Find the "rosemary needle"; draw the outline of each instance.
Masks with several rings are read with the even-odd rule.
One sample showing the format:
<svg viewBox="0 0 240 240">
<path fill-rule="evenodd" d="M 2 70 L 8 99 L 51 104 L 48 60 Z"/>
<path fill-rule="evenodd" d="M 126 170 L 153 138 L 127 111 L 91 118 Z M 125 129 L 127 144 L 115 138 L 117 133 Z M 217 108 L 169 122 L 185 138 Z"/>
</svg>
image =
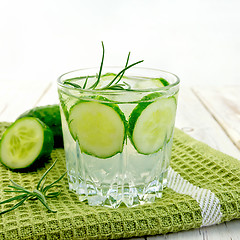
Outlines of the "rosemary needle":
<svg viewBox="0 0 240 240">
<path fill-rule="evenodd" d="M 83 89 L 85 89 L 88 81 L 89 76 L 87 76 L 87 78 L 85 80 L 83 87 Z"/>
<path fill-rule="evenodd" d="M 126 68 L 128 65 L 129 60 L 130 56 L 130 51 L 128 54 L 127 60 L 125 66 L 125 70 Z M 125 72 L 126 71 L 124 70 L 121 75 L 117 82 L 114 84 L 118 84 L 118 83 L 122 78 Z"/>
<path fill-rule="evenodd" d="M 0 215 L 13 210 L 17 208 L 23 204 L 26 200 L 38 200 L 51 212 L 55 212 L 57 211 L 51 209 L 48 204 L 46 199 L 49 198 L 57 197 L 61 192 L 60 191 L 56 192 L 52 192 L 48 193 L 49 190 L 54 187 L 58 187 L 58 185 L 54 185 L 57 183 L 65 176 L 66 172 L 59 178 L 50 184 L 49 184 L 45 186 L 45 182 L 47 174 L 51 171 L 55 164 L 56 164 L 57 160 L 56 160 L 48 170 L 43 174 L 38 183 L 36 187 L 37 188 L 32 191 L 30 191 L 16 183 L 12 180 L 10 179 L 12 185 L 7 186 L 12 189 L 10 190 L 4 190 L 4 192 L 9 192 L 20 193 L 20 195 L 15 196 L 0 202 L 0 204 L 4 204 L 17 200 L 19 201 L 12 207 L 8 209 L 1 212 L 0 211 Z"/>
<path fill-rule="evenodd" d="M 142 60 L 137 62 L 136 62 L 128 66 L 121 70 L 109 84 L 102 88 L 103 89 L 108 89 L 114 82 L 117 78 L 119 76 L 123 73 L 128 69 L 135 65 L 140 63 L 144 61 Z"/>
<path fill-rule="evenodd" d="M 81 88 L 81 86 L 77 84 L 67 81 L 66 81 L 63 83 L 71 86 L 72 86 L 76 88 Z"/>
<path fill-rule="evenodd" d="M 89 89 L 95 89 L 99 83 L 100 81 L 102 69 L 103 68 L 104 56 L 105 51 L 103 42 L 101 42 L 102 44 L 102 58 L 100 67 L 98 77 L 96 81 Z"/>
<path fill-rule="evenodd" d="M 104 90 L 128 90 L 132 87 L 130 85 L 125 82 L 121 83 L 119 83 L 122 78 L 123 77 L 126 70 L 144 61 L 142 60 L 129 65 L 128 64 L 130 56 L 130 52 L 129 52 L 125 66 L 107 85 L 99 89 Z M 69 80 L 66 80 L 62 83 L 68 85 L 69 85 L 76 88 L 85 89 L 97 89 L 97 87 L 101 79 L 101 77 L 103 66 L 105 51 L 104 45 L 102 41 L 102 57 L 99 72 L 94 76 L 87 76 L 84 83 L 83 87 L 75 83 L 70 82 Z M 90 87 L 86 88 L 86 87 L 88 80 L 89 77 L 94 77 L 97 79 Z M 86 78 L 84 77 L 79 77 L 82 78 Z"/>
</svg>

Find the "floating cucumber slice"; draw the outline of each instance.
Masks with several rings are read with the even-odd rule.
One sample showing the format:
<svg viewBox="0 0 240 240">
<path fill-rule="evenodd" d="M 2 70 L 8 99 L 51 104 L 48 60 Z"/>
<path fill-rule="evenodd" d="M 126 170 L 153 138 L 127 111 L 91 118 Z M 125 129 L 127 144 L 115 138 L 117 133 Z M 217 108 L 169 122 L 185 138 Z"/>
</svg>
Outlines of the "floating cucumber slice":
<svg viewBox="0 0 240 240">
<path fill-rule="evenodd" d="M 125 134 L 126 124 L 125 116 L 117 105 L 112 103 L 102 103 L 95 100 L 97 99 L 93 99 L 93 101 L 89 101 L 81 100 L 72 107 L 69 112 L 69 128 L 72 135 L 74 139 L 79 141 L 81 151 L 87 154 L 95 156 L 101 158 L 108 158 L 122 151 L 126 133 Z M 106 99 L 102 97 L 98 97 L 98 99 L 105 100 L 106 102 Z"/>
<path fill-rule="evenodd" d="M 135 79 L 135 81 L 133 83 L 133 88 L 136 89 L 143 89 L 160 88 L 166 86 L 170 85 L 169 84 L 166 79 L 160 78 L 151 78 L 153 79 L 146 78 L 143 78 L 139 79 Z M 131 82 L 131 79 L 130 80 Z"/>
<path fill-rule="evenodd" d="M 26 168 L 33 164 L 35 161 L 40 159 L 41 157 L 50 155 L 53 148 L 53 136 L 52 132 L 49 127 L 37 118 L 29 117 L 25 117 L 15 121 L 12 125 L 8 127 L 4 133 L 0 142 L 0 160 L 2 164 L 11 169 L 19 169 Z"/>
<path fill-rule="evenodd" d="M 144 154 L 151 154 L 159 151 L 163 145 L 165 140 L 168 140 L 171 136 L 175 119 L 176 105 L 176 100 L 174 97 L 164 98 L 159 98 L 160 94 L 158 93 L 153 93 L 145 96 L 132 112 L 129 119 L 129 136 L 132 143 L 138 152 Z M 152 99 L 156 99 L 152 101 L 148 101 Z"/>
<path fill-rule="evenodd" d="M 54 147 L 56 148 L 63 147 L 63 140 L 62 127 L 61 122 L 60 109 L 58 104 L 52 104 L 54 105 L 49 105 L 36 107 L 25 112 L 19 116 L 19 118 L 28 117 L 34 117 L 39 119 L 43 122 L 52 130 L 54 138 Z"/>
</svg>

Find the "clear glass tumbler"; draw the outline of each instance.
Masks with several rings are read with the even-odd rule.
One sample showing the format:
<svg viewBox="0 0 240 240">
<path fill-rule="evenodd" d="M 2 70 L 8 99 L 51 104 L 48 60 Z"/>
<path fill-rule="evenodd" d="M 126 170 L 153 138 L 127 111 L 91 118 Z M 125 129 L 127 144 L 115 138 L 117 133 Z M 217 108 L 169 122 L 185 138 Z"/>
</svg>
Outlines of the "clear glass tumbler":
<svg viewBox="0 0 240 240">
<path fill-rule="evenodd" d="M 59 95 L 67 170 L 68 174 L 69 188 L 79 196 L 80 201 L 88 200 L 88 204 L 94 206 L 104 206 L 116 208 L 122 203 L 129 207 L 151 202 L 162 196 L 163 189 L 167 182 L 167 175 L 170 162 L 177 102 L 177 97 L 179 89 L 179 78 L 175 75 L 165 71 L 135 67 L 127 70 L 123 76 L 117 74 L 123 68 L 113 67 L 104 67 L 100 77 L 96 74 L 97 68 L 82 69 L 66 73 L 58 78 L 58 91 Z M 110 84 L 114 77 L 121 80 L 115 84 Z"/>
</svg>

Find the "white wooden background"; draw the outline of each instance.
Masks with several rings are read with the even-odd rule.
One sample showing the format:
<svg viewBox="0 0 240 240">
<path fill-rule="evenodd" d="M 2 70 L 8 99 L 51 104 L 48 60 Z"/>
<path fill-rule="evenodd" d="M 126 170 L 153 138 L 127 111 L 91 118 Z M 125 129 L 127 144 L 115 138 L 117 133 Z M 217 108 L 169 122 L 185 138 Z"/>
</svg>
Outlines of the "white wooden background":
<svg viewBox="0 0 240 240">
<path fill-rule="evenodd" d="M 130 63 L 144 59 L 141 66 L 161 69 L 175 73 L 182 79 L 182 85 L 201 83 L 209 85 L 230 84 L 240 80 L 239 64 L 240 60 L 240 0 L 120 0 L 43 0 L 39 1 L 33 0 L 0 0 L 0 80 L 11 80 L 39 82 L 47 82 L 51 81 L 61 74 L 75 69 L 99 66 L 101 58 L 101 41 L 103 41 L 106 49 L 105 60 L 105 66 L 112 65 L 124 65 L 129 51 L 131 51 Z"/>
<path fill-rule="evenodd" d="M 232 156 L 240 160 L 240 85 L 235 85 L 231 86 L 213 87 L 197 86 L 190 88 L 184 87 L 180 89 L 176 126 L 183 130 L 191 136 L 206 143 L 212 147 Z M 0 91 L 0 121 L 13 121 L 23 112 L 35 106 L 58 103 L 57 88 L 55 82 L 44 83 L 36 82 L 33 84 L 29 82 L 6 81 L 2 81 Z M 174 240 L 178 239 L 195 240 L 240 240 L 240 220 L 234 220 L 223 224 L 176 233 L 172 233 L 164 235 L 154 236 L 144 238 L 150 240 L 159 239 L 165 239 Z"/>
<path fill-rule="evenodd" d="M 104 41 L 106 51 L 105 58 L 105 65 L 124 65 L 128 51 L 131 51 L 131 62 L 144 59 L 143 67 L 150 67 L 167 70 L 176 74 L 181 78 L 181 85 L 176 125 L 193 137 L 204 142 L 221 151 L 240 159 L 239 147 L 240 143 L 240 30 L 240 0 L 173 0 L 169 1 L 159 0 L 123 0 L 119 1 L 107 0 L 50 0 L 35 1 L 31 0 L 0 0 L 0 121 L 14 121 L 17 116 L 26 110 L 35 106 L 49 104 L 58 102 L 57 97 L 56 85 L 51 81 L 64 72 L 80 68 L 98 66 L 101 58 L 101 41 Z M 214 226 L 188 231 L 146 238 L 153 239 L 240 240 L 240 220 L 233 221 Z"/>
</svg>

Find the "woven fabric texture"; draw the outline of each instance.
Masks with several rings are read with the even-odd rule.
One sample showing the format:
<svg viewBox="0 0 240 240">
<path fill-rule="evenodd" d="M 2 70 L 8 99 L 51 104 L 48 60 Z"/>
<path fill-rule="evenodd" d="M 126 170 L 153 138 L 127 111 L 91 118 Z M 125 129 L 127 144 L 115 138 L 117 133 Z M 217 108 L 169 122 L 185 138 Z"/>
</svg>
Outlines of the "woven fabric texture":
<svg viewBox="0 0 240 240">
<path fill-rule="evenodd" d="M 66 176 L 61 182 L 62 194 L 56 198 L 49 199 L 48 202 L 51 208 L 57 210 L 57 213 L 50 213 L 37 201 L 28 201 L 18 208 L 13 211 L 0 216 L 0 239 L 115 239 L 168 233 L 197 228 L 204 225 L 204 213 L 203 208 L 194 194 L 185 194 L 192 189 L 203 189 L 201 192 L 205 193 L 206 188 L 220 203 L 220 213 L 218 223 L 240 217 L 240 162 L 233 158 L 215 150 L 206 145 L 191 138 L 178 129 L 175 130 L 171 167 L 173 172 L 180 175 L 189 187 L 182 192 L 169 186 L 164 189 L 163 197 L 152 204 L 148 204 L 132 208 L 120 207 L 117 209 L 110 209 L 103 207 L 94 207 L 88 206 L 86 202 L 80 202 L 75 194 L 68 190 L 68 184 Z M 57 157 L 59 160 L 48 176 L 47 181 L 51 182 L 59 178 L 65 170 L 65 158 L 63 149 L 55 149 L 52 153 L 51 158 L 46 161 L 45 165 L 32 172 L 18 172 L 10 171 L 0 164 L 0 201 L 14 196 L 14 194 L 2 192 L 9 184 L 9 178 L 30 190 L 34 188 L 42 175 L 50 166 Z M 0 123 L 0 137 L 8 125 L 10 123 Z M 9 208 L 14 204 L 8 204 L 0 205 L 0 211 Z"/>
</svg>

